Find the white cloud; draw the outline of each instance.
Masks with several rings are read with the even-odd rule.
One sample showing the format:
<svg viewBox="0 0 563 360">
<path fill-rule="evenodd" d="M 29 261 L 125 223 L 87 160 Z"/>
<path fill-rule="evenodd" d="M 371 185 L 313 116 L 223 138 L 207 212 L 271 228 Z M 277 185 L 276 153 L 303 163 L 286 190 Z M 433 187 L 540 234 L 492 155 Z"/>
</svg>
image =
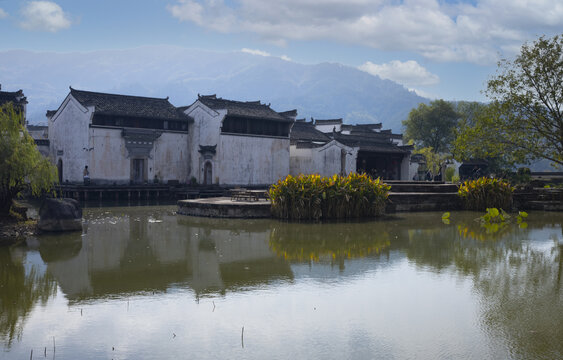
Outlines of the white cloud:
<svg viewBox="0 0 563 360">
<path fill-rule="evenodd" d="M 550 0 L 481 0 L 451 4 L 438 0 L 280 0 L 274 2 L 259 0 L 176 0 L 175 4 L 166 6 L 172 16 L 182 21 L 191 22 L 203 27 L 224 33 L 245 32 L 257 34 L 262 40 L 275 44 L 284 45 L 289 41 L 312 40 L 322 39 L 367 46 L 383 50 L 414 51 L 430 59 L 442 61 L 463 61 L 490 64 L 495 62 L 499 51 L 512 48 L 517 44 L 533 39 L 539 34 L 556 34 L 563 26 L 563 2 Z"/>
<path fill-rule="evenodd" d="M 267 57 L 271 56 L 271 54 L 265 51 L 254 49 L 243 48 L 242 50 L 241 48 L 241 52 L 248 53 L 254 55 L 262 56 Z"/>
<path fill-rule="evenodd" d="M 1 7 L 0 10 L 0 19 L 6 18 L 8 15 Z"/>
<path fill-rule="evenodd" d="M 24 28 L 30 30 L 36 30 L 54 32 L 64 29 L 69 28 L 71 24 L 71 20 L 69 19 L 68 14 L 64 13 L 61 7 L 56 3 L 48 1 L 30 1 L 22 10 L 23 21 L 19 24 Z"/>
<path fill-rule="evenodd" d="M 259 56 L 269 57 L 274 56 L 267 52 L 262 50 L 256 49 L 255 49 L 244 48 L 240 50 L 241 52 Z M 279 58 L 286 61 L 292 61 L 292 59 L 286 55 L 280 55 Z"/>
<path fill-rule="evenodd" d="M 439 77 L 436 75 L 431 73 L 415 61 L 413 60 L 402 62 L 398 60 L 393 60 L 391 62 L 379 65 L 368 61 L 359 67 L 359 69 L 368 73 L 379 76 L 383 79 L 388 79 L 404 85 L 407 87 L 418 86 L 427 86 L 439 83 Z"/>
</svg>

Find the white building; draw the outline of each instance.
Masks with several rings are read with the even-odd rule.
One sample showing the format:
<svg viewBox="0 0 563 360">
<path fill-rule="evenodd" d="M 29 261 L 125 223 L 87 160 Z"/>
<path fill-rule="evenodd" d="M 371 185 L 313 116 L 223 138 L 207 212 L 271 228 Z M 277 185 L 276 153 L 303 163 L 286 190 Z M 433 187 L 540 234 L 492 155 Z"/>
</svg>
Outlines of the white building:
<svg viewBox="0 0 563 360">
<path fill-rule="evenodd" d="M 290 161 L 290 174 L 294 176 L 301 174 L 318 174 L 322 176 L 331 176 L 335 174 L 343 175 L 343 176 L 356 171 L 356 160 L 358 149 L 350 147 L 332 139 L 326 134 L 318 130 L 312 122 L 307 122 L 303 120 L 297 120 L 291 130 Z"/>
<path fill-rule="evenodd" d="M 90 179 L 97 184 L 123 184 L 175 180 L 185 183 L 188 179 L 188 118 L 165 99 L 109 94 L 72 89 L 56 112 L 48 112 L 50 147 L 50 155 L 59 170 L 59 181 L 64 182 L 82 182 L 84 167 L 88 166 Z"/>
<path fill-rule="evenodd" d="M 402 145 L 402 136 L 381 129 L 381 124 L 347 125 L 340 119 L 308 121 L 296 120 L 297 111 L 277 112 L 259 101 L 245 102 L 222 99 L 214 95 L 200 96 L 192 105 L 176 108 L 166 99 L 111 94 L 72 89 L 57 111 L 48 111 L 49 154 L 59 170 L 60 182 L 81 183 L 86 165 L 92 184 L 143 184 L 157 181 L 229 186 L 269 185 L 291 174 L 347 175 L 352 172 L 364 172 L 387 179 L 410 179 L 409 171 L 410 147 Z"/>
<path fill-rule="evenodd" d="M 276 182 L 289 174 L 289 134 L 296 115 L 296 110 L 280 113 L 271 109 L 269 105 L 262 104 L 258 101 L 250 102 L 235 101 L 218 98 L 214 95 L 199 96 L 192 105 L 181 109 L 193 120 L 188 137 L 188 143 L 190 148 L 189 163 L 189 176 L 194 178 L 201 184 L 240 185 L 268 185 Z"/>
<path fill-rule="evenodd" d="M 303 174 L 319 174 L 325 176 L 331 176 L 335 174 L 346 175 L 351 172 L 364 172 L 388 180 L 408 180 L 412 178 L 410 168 L 410 155 L 412 146 L 402 146 L 402 135 L 393 133 L 389 130 L 381 130 L 381 123 L 375 124 L 347 125 L 343 123 L 342 119 L 330 119 L 328 120 L 313 120 L 309 122 L 302 120 L 296 121 L 291 133 L 291 148 L 290 173 L 294 175 Z"/>
</svg>

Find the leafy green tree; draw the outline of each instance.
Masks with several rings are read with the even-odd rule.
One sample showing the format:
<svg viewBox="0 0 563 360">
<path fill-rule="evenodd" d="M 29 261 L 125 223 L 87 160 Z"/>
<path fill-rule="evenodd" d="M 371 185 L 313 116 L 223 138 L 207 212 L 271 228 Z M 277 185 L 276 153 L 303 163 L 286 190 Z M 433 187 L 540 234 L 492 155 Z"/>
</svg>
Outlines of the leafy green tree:
<svg viewBox="0 0 563 360">
<path fill-rule="evenodd" d="M 448 152 L 451 144 L 454 139 L 454 128 L 456 127 L 459 117 L 452 104 L 441 99 L 433 101 L 428 105 L 422 103 L 410 112 L 407 119 L 402 122 L 405 127 L 405 131 L 404 135 L 406 140 L 413 140 L 417 148 L 427 147 L 432 148 L 434 152 L 439 153 Z"/>
<path fill-rule="evenodd" d="M 432 179 L 441 172 L 442 168 L 446 165 L 451 156 L 447 154 L 435 152 L 431 147 L 425 147 L 423 148 L 417 149 L 413 152 L 416 154 L 420 154 L 424 156 L 426 163 L 426 169 L 431 173 Z"/>
<path fill-rule="evenodd" d="M 499 62 L 497 74 L 488 81 L 485 94 L 492 102 L 471 122 L 466 122 L 460 126 L 455 147 L 456 159 L 463 160 L 473 157 L 498 157 L 507 163 L 525 163 L 535 159 L 547 159 L 558 165 L 563 165 L 563 34 L 549 38 L 541 37 L 531 44 L 524 44 L 519 55 L 512 61 L 504 59 Z"/>
<path fill-rule="evenodd" d="M 57 169 L 45 158 L 39 152 L 34 141 L 25 128 L 20 113 L 14 110 L 12 103 L 0 106 L 0 216 L 8 216 L 14 198 L 28 187 L 34 195 L 39 195 L 43 192 L 52 190 L 53 186 L 57 181 Z"/>
</svg>

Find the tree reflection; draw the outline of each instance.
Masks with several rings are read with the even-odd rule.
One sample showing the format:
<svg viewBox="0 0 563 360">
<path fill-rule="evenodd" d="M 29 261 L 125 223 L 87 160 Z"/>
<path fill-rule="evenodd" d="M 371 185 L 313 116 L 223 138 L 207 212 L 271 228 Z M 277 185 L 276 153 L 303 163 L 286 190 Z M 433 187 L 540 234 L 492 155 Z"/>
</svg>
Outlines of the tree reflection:
<svg viewBox="0 0 563 360">
<path fill-rule="evenodd" d="M 0 336 L 6 347 L 10 347 L 14 339 L 19 339 L 22 333 L 24 321 L 35 305 L 38 301 L 43 305 L 47 302 L 50 297 L 56 294 L 56 283 L 51 277 L 41 271 L 34 265 L 27 268 L 24 265 L 24 257 L 20 256 L 14 255 L 14 251 L 7 247 L 0 247 Z"/>
<path fill-rule="evenodd" d="M 560 329 L 563 322 L 563 303 L 561 299 L 561 277 L 563 238 L 557 235 L 561 226 L 561 219 L 555 214 L 546 214 L 543 218 L 530 221 L 527 229 L 520 229 L 517 224 L 510 224 L 497 232 L 489 232 L 470 220 L 462 219 L 454 225 L 422 230 L 411 230 L 409 234 L 409 245 L 406 249 L 407 257 L 419 266 L 432 267 L 438 270 L 451 266 L 460 273 L 471 278 L 475 288 L 483 298 L 482 305 L 482 321 L 491 336 L 500 338 L 506 341 L 513 357 L 547 359 L 558 358 L 563 352 L 563 332 L 553 330 Z M 558 224 L 550 228 L 546 223 Z M 552 238 L 543 238 L 547 233 Z"/>
<path fill-rule="evenodd" d="M 382 254 L 391 244 L 389 232 L 386 228 L 384 222 L 365 223 L 291 224 L 280 223 L 279 226 L 274 226 L 270 234 L 270 248 L 275 252 L 277 256 L 289 261 L 312 261 L 316 262 L 326 260 L 333 262 L 338 261 L 341 267 L 344 259 L 362 258 L 368 256 Z"/>
</svg>

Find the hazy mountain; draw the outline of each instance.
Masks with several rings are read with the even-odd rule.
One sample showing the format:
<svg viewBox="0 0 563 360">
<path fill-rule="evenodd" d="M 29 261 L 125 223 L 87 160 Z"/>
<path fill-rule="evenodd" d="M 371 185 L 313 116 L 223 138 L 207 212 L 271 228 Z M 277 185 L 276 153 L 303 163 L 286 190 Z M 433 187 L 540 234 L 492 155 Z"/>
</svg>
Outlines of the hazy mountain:
<svg viewBox="0 0 563 360">
<path fill-rule="evenodd" d="M 401 121 L 405 119 L 409 111 L 420 103 L 428 101 L 396 83 L 373 76 L 351 67 L 330 63 L 307 65 L 284 60 L 274 57 L 263 57 L 240 52 L 223 53 L 166 46 L 149 46 L 134 49 L 68 53 L 38 52 L 15 50 L 0 52 L 0 82 L 4 91 L 23 89 L 28 99 L 28 120 L 33 123 L 44 122 L 46 110 L 57 108 L 68 93 L 68 87 L 85 90 L 159 97 L 168 97 L 175 106 L 189 105 L 197 98 L 197 94 L 216 94 L 221 97 L 236 100 L 260 100 L 264 103 L 271 103 L 273 110 L 284 111 L 296 108 L 300 117 L 313 117 L 321 119 L 342 117 L 348 123 L 383 122 L 384 128 L 391 128 L 397 132 L 401 131 Z"/>
</svg>

